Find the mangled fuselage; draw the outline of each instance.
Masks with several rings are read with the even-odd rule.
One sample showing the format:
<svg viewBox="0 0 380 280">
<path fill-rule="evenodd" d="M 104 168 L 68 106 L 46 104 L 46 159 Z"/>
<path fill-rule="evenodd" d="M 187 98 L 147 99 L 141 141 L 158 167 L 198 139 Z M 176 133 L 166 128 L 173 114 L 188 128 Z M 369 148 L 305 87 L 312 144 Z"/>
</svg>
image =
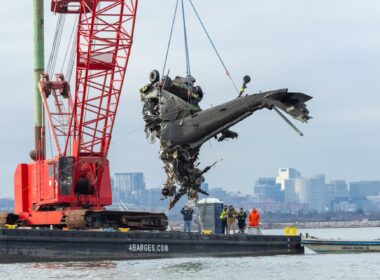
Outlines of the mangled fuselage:
<svg viewBox="0 0 380 280">
<path fill-rule="evenodd" d="M 160 140 L 160 157 L 164 164 L 164 168 L 167 175 L 167 180 L 162 191 L 163 196 L 170 197 L 170 209 L 185 193 L 191 198 L 196 198 L 199 192 L 207 194 L 201 189 L 201 185 L 204 180 L 203 174 L 209 170 L 211 166 L 201 169 L 197 167 L 199 151 L 202 144 L 213 137 L 221 141 L 227 138 L 236 138 L 238 134 L 228 129 L 232 126 L 246 118 L 258 110 L 265 108 L 271 109 L 275 106 L 299 121 L 306 122 L 310 118 L 305 103 L 313 97 L 300 93 L 290 92 L 286 89 L 283 89 L 238 97 L 230 101 L 202 111 L 198 104 L 202 100 L 203 92 L 199 86 L 195 87 L 191 77 L 187 78 L 176 77 L 173 81 L 168 77 L 158 78 L 158 71 L 151 78 L 151 82 L 141 90 L 141 97 L 143 104 L 143 116 L 146 123 L 145 130 L 152 140 L 156 138 Z"/>
</svg>

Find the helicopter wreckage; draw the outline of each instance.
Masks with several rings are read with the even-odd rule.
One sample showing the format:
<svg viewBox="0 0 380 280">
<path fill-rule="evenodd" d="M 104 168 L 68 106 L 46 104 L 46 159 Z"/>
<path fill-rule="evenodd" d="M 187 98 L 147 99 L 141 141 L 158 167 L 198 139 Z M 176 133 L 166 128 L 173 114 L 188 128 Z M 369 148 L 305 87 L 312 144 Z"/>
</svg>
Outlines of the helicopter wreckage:
<svg viewBox="0 0 380 280">
<path fill-rule="evenodd" d="M 199 105 L 203 97 L 203 92 L 200 86 L 195 85 L 195 80 L 192 76 L 184 77 L 177 77 L 172 80 L 168 75 L 161 78 L 158 71 L 154 70 L 150 74 L 150 83 L 140 90 L 143 107 L 143 118 L 145 122 L 145 131 L 152 141 L 159 138 L 160 144 L 160 158 L 164 164 L 164 169 L 167 175 L 167 179 L 162 189 L 162 196 L 170 199 L 169 208 L 173 207 L 185 193 L 191 199 L 197 199 L 198 193 L 207 194 L 200 186 L 205 179 L 203 175 L 215 164 L 200 169 L 198 159 L 201 146 L 211 138 L 216 138 L 219 142 L 229 138 L 237 138 L 238 134 L 228 128 L 240 122 L 258 110 L 265 109 L 273 109 L 298 132 L 302 135 L 279 110 L 279 109 L 302 122 L 307 122 L 310 118 L 306 104 L 312 97 L 302 93 L 290 92 L 286 89 L 282 89 L 247 95 L 243 95 L 246 85 L 250 80 L 249 76 L 245 76 L 243 85 L 238 97 L 232 100 L 208 109 L 202 110 Z"/>
</svg>

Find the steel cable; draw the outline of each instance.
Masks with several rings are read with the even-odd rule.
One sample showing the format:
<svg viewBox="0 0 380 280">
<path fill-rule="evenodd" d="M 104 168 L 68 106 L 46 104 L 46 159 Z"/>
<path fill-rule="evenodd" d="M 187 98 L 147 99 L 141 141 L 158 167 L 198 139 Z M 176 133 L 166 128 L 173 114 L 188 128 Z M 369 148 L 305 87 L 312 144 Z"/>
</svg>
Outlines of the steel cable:
<svg viewBox="0 0 380 280">
<path fill-rule="evenodd" d="M 69 40 L 65 54 L 61 69 L 61 73 L 63 73 L 63 69 L 65 65 L 68 53 L 69 53 L 69 49 L 70 50 L 72 50 L 72 41 L 75 45 L 76 38 L 75 40 L 76 36 L 75 34 L 74 36 L 74 31 L 75 31 L 77 26 L 78 16 L 77 16 L 74 22 L 72 30 L 70 36 Z M 70 61 L 71 55 L 71 51 L 70 51 L 69 63 Z M 69 69 L 68 68 L 70 64 L 68 64 L 67 67 L 67 73 Z M 73 40 L 74 37 L 74 42 Z"/>
<path fill-rule="evenodd" d="M 173 17 L 172 22 L 171 29 L 168 42 L 166 53 L 165 57 L 164 64 L 162 72 L 162 75 L 165 75 L 165 73 L 167 62 L 168 57 L 171 45 L 172 38 L 173 32 L 174 27 L 177 13 L 179 0 L 177 0 L 176 3 Z"/>
<path fill-rule="evenodd" d="M 74 67 L 75 60 L 76 48 L 76 43 L 77 37 L 76 35 L 72 43 L 72 47 L 71 49 L 70 56 L 67 68 L 66 77 L 66 79 L 69 83 L 71 80 L 71 79 Z"/>
<path fill-rule="evenodd" d="M 189 0 L 189 2 L 191 5 L 202 27 L 217 56 L 222 65 L 226 72 L 227 77 L 228 76 L 232 83 L 237 93 L 239 94 L 239 90 L 234 81 L 223 60 L 208 32 L 204 24 L 195 7 L 192 1 L 193 0 Z"/>
<path fill-rule="evenodd" d="M 191 75 L 190 64 L 190 58 L 188 44 L 188 40 L 186 22 L 185 11 L 184 4 L 184 0 L 181 0 L 182 6 L 183 27 L 184 37 L 185 50 L 186 62 L 186 70 L 187 76 L 189 76 Z"/>
<path fill-rule="evenodd" d="M 48 73 L 50 77 L 53 74 L 57 60 L 60 43 L 62 37 L 63 31 L 66 15 L 64 14 L 60 14 L 57 21 L 52 48 L 49 58 L 47 66 L 47 73 Z"/>
</svg>

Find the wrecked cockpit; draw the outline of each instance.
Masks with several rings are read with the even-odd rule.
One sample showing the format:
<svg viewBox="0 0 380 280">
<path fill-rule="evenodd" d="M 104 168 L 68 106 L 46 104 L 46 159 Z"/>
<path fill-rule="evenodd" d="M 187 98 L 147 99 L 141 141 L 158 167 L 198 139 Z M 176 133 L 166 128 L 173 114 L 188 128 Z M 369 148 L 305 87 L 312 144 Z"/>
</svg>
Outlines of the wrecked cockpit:
<svg viewBox="0 0 380 280">
<path fill-rule="evenodd" d="M 140 90 L 143 104 L 143 117 L 146 124 L 145 129 L 147 135 L 153 142 L 156 138 L 160 140 L 160 158 L 164 164 L 164 169 L 167 175 L 167 179 L 162 190 L 162 195 L 170 199 L 169 208 L 172 208 L 181 197 L 186 194 L 192 199 L 197 198 L 198 193 L 208 194 L 200 188 L 204 179 L 204 175 L 215 163 L 203 169 L 199 168 L 198 158 L 200 149 L 203 143 L 212 138 L 222 141 L 228 138 L 237 138 L 237 133 L 228 129 L 260 109 L 273 109 L 290 123 L 278 109 L 290 115 L 299 121 L 306 122 L 310 119 L 305 103 L 313 97 L 300 93 L 290 92 L 286 89 L 282 89 L 249 95 L 242 95 L 243 91 L 233 100 L 205 110 L 200 109 L 199 104 L 203 97 L 203 92 L 200 86 L 195 85 L 196 81 L 192 76 L 182 77 L 177 76 L 173 81 L 169 76 L 165 76 L 160 79 L 159 71 L 153 70 L 150 75 L 150 83 Z M 243 86 L 249 81 L 246 75 Z"/>
</svg>

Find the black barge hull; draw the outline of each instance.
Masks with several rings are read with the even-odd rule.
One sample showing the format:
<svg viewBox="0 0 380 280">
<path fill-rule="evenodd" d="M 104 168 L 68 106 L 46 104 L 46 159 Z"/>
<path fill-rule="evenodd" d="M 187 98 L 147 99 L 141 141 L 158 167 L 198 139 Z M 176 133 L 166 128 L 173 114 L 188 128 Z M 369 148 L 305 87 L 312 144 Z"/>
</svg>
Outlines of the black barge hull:
<svg viewBox="0 0 380 280">
<path fill-rule="evenodd" d="M 94 231 L 68 231 L 52 230 L 0 229 L 0 263 L 25 262 L 68 261 L 128 260 L 133 259 L 171 258 L 186 257 L 226 257 L 304 254 L 304 249 L 301 245 L 301 236 L 253 235 L 228 235 L 214 234 L 206 235 L 194 233 L 170 232 L 116 232 Z"/>
</svg>

